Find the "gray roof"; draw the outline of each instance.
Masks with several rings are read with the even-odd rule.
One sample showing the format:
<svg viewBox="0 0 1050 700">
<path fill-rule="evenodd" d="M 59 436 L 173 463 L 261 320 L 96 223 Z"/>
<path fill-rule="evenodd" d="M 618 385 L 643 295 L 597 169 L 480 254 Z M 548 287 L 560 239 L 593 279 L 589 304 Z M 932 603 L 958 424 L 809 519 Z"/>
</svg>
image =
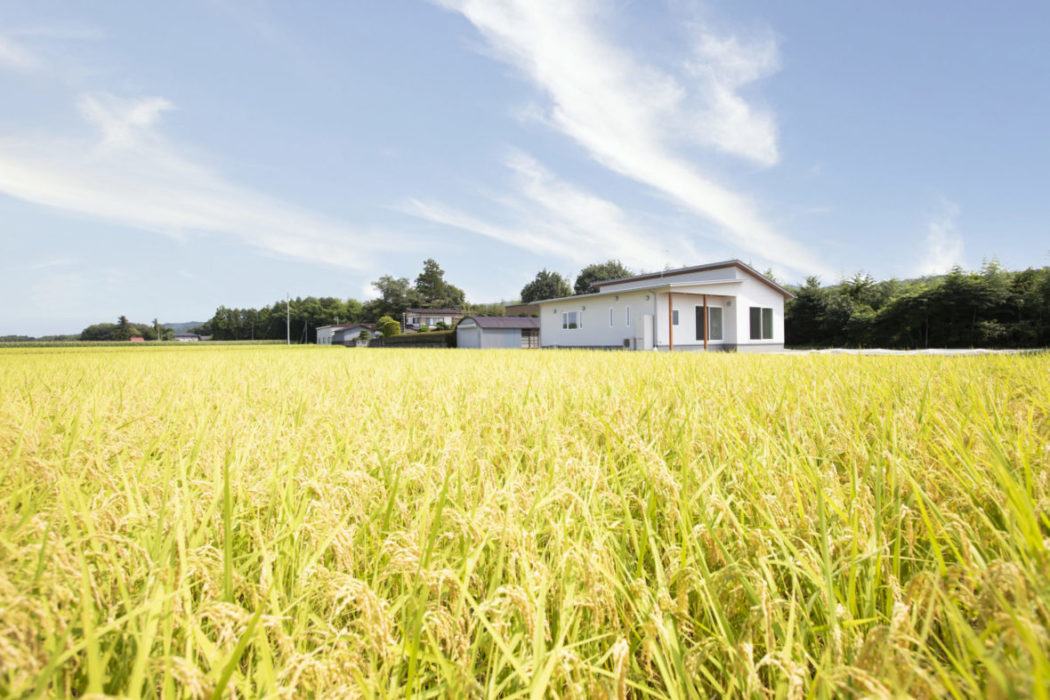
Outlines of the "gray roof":
<svg viewBox="0 0 1050 700">
<path fill-rule="evenodd" d="M 540 328 L 540 319 L 532 317 L 500 317 L 468 316 L 463 319 L 464 321 L 470 319 L 475 321 L 480 328 L 487 329 L 536 329 Z"/>
<path fill-rule="evenodd" d="M 573 301 L 595 297 L 607 296 L 625 292 L 621 291 L 603 291 L 604 286 L 639 281 L 651 281 L 649 285 L 630 289 L 624 291 L 644 291 L 671 284 L 675 276 L 704 270 L 735 267 L 742 269 L 748 272 L 759 281 L 781 293 L 786 298 L 795 298 L 794 294 L 785 288 L 769 279 L 750 266 L 737 259 L 727 261 L 680 268 L 653 273 L 647 273 L 619 279 L 598 281 L 592 284 L 601 290 L 597 292 L 549 299 L 537 300 L 537 304 L 566 301 Z M 709 282 L 727 282 L 730 280 L 712 280 Z"/>
<path fill-rule="evenodd" d="M 652 280 L 658 281 L 668 277 L 712 269 L 735 267 L 742 269 L 788 298 L 794 298 L 795 295 L 785 288 L 768 278 L 749 265 L 738 259 L 737 259 L 667 270 L 661 272 L 642 274 L 624 278 L 593 282 L 593 285 L 600 288 L 606 285 L 619 284 L 627 282 Z"/>
</svg>

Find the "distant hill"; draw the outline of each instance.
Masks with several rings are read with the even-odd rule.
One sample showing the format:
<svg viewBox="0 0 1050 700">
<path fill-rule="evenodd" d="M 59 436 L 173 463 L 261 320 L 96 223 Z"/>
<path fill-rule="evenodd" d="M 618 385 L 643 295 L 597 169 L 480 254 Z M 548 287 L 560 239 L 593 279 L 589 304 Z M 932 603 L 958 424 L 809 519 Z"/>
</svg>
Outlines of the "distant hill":
<svg viewBox="0 0 1050 700">
<path fill-rule="evenodd" d="M 203 325 L 206 322 L 181 322 L 177 323 L 163 323 L 162 325 L 173 330 L 176 333 L 183 333 Z"/>
</svg>

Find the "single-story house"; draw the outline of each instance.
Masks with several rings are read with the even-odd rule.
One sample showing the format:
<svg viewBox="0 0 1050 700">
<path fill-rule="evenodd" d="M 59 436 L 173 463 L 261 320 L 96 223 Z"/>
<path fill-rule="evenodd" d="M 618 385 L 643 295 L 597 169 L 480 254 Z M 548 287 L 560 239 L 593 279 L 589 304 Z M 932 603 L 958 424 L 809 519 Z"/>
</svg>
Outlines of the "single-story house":
<svg viewBox="0 0 1050 700">
<path fill-rule="evenodd" d="M 197 334 L 193 333 L 175 333 L 174 336 L 174 340 L 181 342 L 197 342 L 201 340 L 201 336 Z"/>
<path fill-rule="evenodd" d="M 375 324 L 369 323 L 358 323 L 349 325 L 344 328 L 338 330 L 333 334 L 332 341 L 335 344 L 340 344 L 351 347 L 363 346 L 367 346 L 369 341 L 375 336 Z"/>
<path fill-rule="evenodd" d="M 454 328 L 456 324 L 463 316 L 462 310 L 456 309 L 430 309 L 408 308 L 402 315 L 402 329 L 407 332 L 419 330 L 423 325 L 432 329 L 439 323 L 444 323 L 450 328 Z"/>
<path fill-rule="evenodd" d="M 734 260 L 682 268 L 595 283 L 596 293 L 540 301 L 541 347 L 612 348 L 670 350 L 715 350 L 766 351 L 784 349 L 784 302 L 793 294 L 741 261 Z"/>
<path fill-rule="evenodd" d="M 540 319 L 531 317 L 500 317 L 466 316 L 456 326 L 457 348 L 479 348 L 483 349 L 502 348 L 539 348 Z"/>
<path fill-rule="evenodd" d="M 349 324 L 334 324 L 317 327 L 317 344 L 332 345 L 357 345 L 362 331 L 366 331 L 370 340 L 374 333 L 374 324 L 366 323 L 353 323 Z"/>
<path fill-rule="evenodd" d="M 320 326 L 316 329 L 317 344 L 322 345 L 333 344 L 333 339 L 335 332 L 349 327 L 355 324 L 332 324 L 328 325 Z"/>
</svg>

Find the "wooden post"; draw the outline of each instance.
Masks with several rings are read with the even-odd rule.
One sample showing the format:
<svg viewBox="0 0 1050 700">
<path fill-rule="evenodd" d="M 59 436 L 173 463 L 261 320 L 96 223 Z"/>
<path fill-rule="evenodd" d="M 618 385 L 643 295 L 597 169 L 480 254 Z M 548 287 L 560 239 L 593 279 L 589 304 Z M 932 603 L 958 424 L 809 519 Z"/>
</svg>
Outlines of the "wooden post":
<svg viewBox="0 0 1050 700">
<path fill-rule="evenodd" d="M 668 304 L 669 312 L 668 310 L 669 326 L 669 350 L 673 352 L 673 293 L 669 291 L 668 294 Z"/>
<path fill-rule="evenodd" d="M 703 323 L 704 337 L 704 346 L 705 352 L 708 348 L 708 313 L 707 294 L 703 295 L 704 313 Z"/>
</svg>

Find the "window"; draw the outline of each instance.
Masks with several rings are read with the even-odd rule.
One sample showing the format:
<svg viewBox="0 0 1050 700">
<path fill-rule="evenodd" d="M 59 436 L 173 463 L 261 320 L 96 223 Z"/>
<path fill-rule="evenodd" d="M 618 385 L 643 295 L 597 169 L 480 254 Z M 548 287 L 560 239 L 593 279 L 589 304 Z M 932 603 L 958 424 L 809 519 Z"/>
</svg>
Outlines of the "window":
<svg viewBox="0 0 1050 700">
<path fill-rule="evenodd" d="M 630 328 L 631 322 L 631 310 L 629 306 L 625 310 L 625 325 Z"/>
<path fill-rule="evenodd" d="M 723 340 L 723 309 L 720 307 L 708 306 L 708 336 L 709 340 Z"/>
<path fill-rule="evenodd" d="M 723 340 L 723 311 L 722 307 L 708 306 L 707 340 L 711 341 L 719 341 Z M 695 333 L 696 339 L 702 341 L 704 338 L 703 315 L 704 306 L 699 305 L 695 307 L 696 329 Z"/>
<path fill-rule="evenodd" d="M 773 339 L 773 308 L 750 307 L 750 339 L 754 340 L 763 339 Z"/>
<path fill-rule="evenodd" d="M 539 329 L 522 329 L 521 346 L 523 348 L 539 348 Z"/>
<path fill-rule="evenodd" d="M 672 313 L 672 325 L 676 325 L 675 326 L 679 325 L 679 311 L 677 310 L 673 310 Z"/>
<path fill-rule="evenodd" d="M 613 327 L 614 323 L 614 311 L 613 307 L 609 307 L 609 327 Z"/>
<path fill-rule="evenodd" d="M 574 311 L 572 312 L 562 312 L 562 329 L 573 329 L 582 328 L 582 313 Z"/>
</svg>

